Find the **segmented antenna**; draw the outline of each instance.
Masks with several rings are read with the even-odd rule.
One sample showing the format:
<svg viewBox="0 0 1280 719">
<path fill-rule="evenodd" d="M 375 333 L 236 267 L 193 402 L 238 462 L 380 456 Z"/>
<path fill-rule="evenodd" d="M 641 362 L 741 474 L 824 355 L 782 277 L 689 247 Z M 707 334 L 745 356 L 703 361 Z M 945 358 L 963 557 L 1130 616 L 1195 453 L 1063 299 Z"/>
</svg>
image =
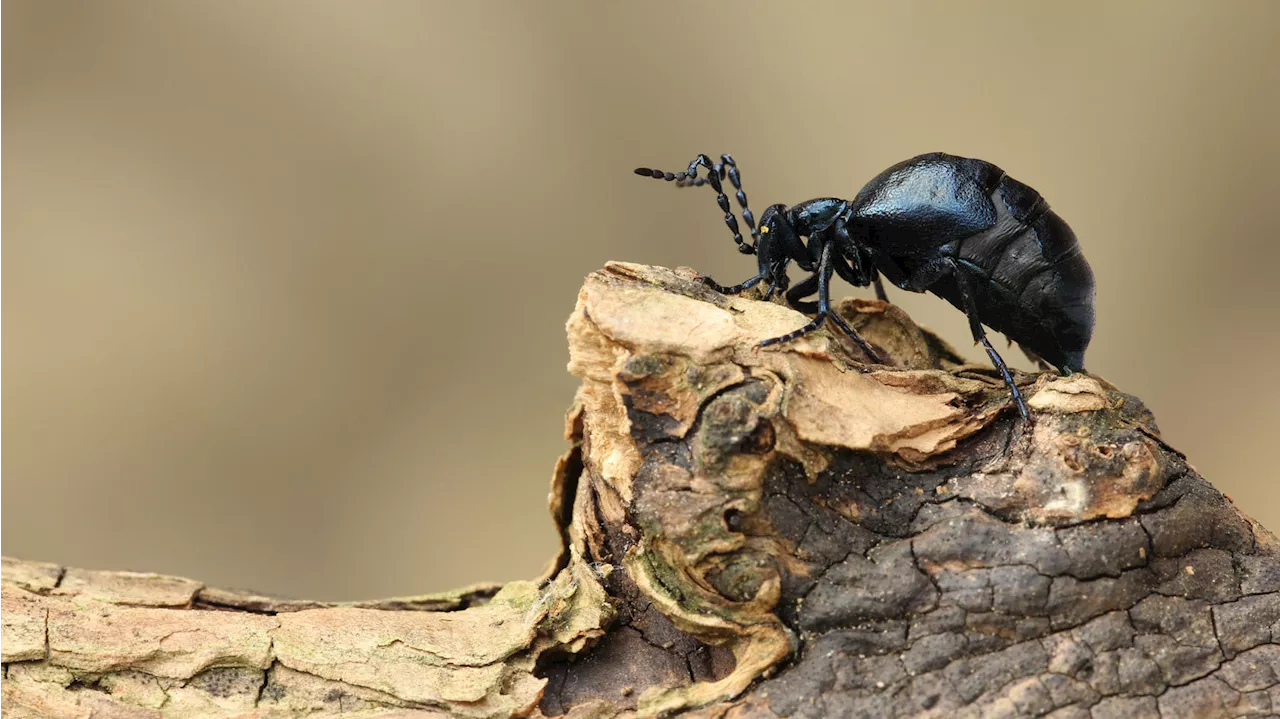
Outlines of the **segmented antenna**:
<svg viewBox="0 0 1280 719">
<path fill-rule="evenodd" d="M 751 233 L 754 243 L 759 244 L 759 234 L 753 214 L 749 208 L 746 194 L 743 190 L 740 173 L 733 158 L 727 153 L 721 156 L 722 161 L 719 165 L 723 174 L 727 169 L 727 176 L 736 191 L 736 199 L 742 209 L 743 218 Z"/>
<path fill-rule="evenodd" d="M 754 254 L 759 238 L 754 216 L 749 208 L 746 195 L 742 188 L 740 174 L 732 157 L 727 154 L 722 155 L 720 163 L 714 163 L 708 155 L 701 154 L 690 163 L 686 171 L 674 173 L 655 169 L 638 168 L 634 171 L 637 175 L 676 182 L 678 187 L 695 187 L 709 183 L 716 192 L 717 204 L 725 214 L 724 220 L 731 232 L 740 252 L 744 254 Z M 753 242 L 749 243 L 745 242 L 740 231 L 737 218 L 732 211 L 728 198 L 724 191 L 722 181 L 727 176 L 736 191 L 735 196 L 742 209 L 743 218 L 749 229 Z M 698 176 L 698 166 L 706 167 L 708 171 L 706 178 Z"/>
</svg>

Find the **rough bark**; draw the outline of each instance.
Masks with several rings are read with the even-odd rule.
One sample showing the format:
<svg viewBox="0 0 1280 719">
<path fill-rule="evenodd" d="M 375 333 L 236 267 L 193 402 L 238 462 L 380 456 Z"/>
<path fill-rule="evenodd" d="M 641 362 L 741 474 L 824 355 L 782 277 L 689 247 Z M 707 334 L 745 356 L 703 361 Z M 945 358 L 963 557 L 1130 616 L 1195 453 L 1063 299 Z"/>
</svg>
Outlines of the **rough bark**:
<svg viewBox="0 0 1280 719">
<path fill-rule="evenodd" d="M 583 381 L 566 430 L 572 446 L 556 467 L 550 503 L 565 544 L 543 579 L 408 599 L 342 605 L 289 601 L 211 589 L 191 580 L 5 560 L 3 575 L 3 702 L 6 716 L 313 716 L 318 714 L 605 717 L 678 712 L 700 717 L 949 716 L 1158 717 L 1280 714 L 1280 561 L 1275 538 L 1238 511 L 1164 442 L 1143 404 L 1094 376 L 1017 375 L 1034 420 L 1021 423 L 991 369 L 963 365 L 954 352 L 889 304 L 846 300 L 839 311 L 892 361 L 892 366 L 868 366 L 842 338 L 821 332 L 776 349 L 755 350 L 754 343 L 797 327 L 804 318 L 780 304 L 720 296 L 697 284 L 690 272 L 615 263 L 588 277 L 569 325 L 571 371 Z"/>
</svg>

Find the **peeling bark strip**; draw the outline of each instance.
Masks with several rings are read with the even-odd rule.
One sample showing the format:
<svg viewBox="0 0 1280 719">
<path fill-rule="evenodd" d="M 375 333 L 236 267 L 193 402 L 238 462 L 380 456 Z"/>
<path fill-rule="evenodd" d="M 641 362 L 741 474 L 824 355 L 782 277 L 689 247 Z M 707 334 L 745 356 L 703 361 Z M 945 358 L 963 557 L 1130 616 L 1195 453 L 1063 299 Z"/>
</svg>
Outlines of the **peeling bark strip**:
<svg viewBox="0 0 1280 719">
<path fill-rule="evenodd" d="M 4 716 L 78 717 L 511 716 L 604 717 L 679 713 L 699 717 L 947 716 L 1222 717 L 1280 715 L 1280 564 L 1275 537 L 1244 516 L 1161 441 L 1153 419 L 1141 403 L 1098 378 L 1017 375 L 1035 424 L 1021 425 L 995 372 L 970 365 L 894 306 L 867 300 L 845 301 L 840 311 L 894 366 L 863 366 L 855 348 L 824 332 L 763 352 L 752 345 L 801 325 L 801 316 L 780 304 L 719 296 L 694 281 L 692 272 L 614 263 L 588 277 L 568 326 L 572 372 L 583 380 L 565 431 L 572 447 L 557 464 L 550 503 L 565 545 L 543 579 L 421 597 L 338 605 L 215 590 L 179 577 L 78 570 L 6 559 L 3 568 Z"/>
</svg>

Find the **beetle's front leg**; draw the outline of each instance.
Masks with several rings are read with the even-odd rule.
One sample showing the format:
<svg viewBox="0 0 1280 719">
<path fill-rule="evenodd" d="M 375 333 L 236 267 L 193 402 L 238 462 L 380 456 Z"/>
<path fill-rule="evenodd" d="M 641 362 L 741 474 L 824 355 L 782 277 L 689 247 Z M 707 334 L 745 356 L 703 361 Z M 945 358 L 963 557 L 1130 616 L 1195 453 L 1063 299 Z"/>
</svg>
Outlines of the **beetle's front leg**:
<svg viewBox="0 0 1280 719">
<path fill-rule="evenodd" d="M 767 277 L 763 274 L 757 274 L 757 275 L 737 285 L 731 286 L 722 286 L 709 277 L 700 275 L 695 279 L 715 291 L 721 294 L 728 295 L 736 295 L 750 289 L 758 284 Z"/>
<path fill-rule="evenodd" d="M 785 265 L 773 268 L 771 275 L 772 279 L 763 299 L 766 301 L 770 300 L 776 291 L 786 291 L 789 286 L 789 278 Z"/>
</svg>

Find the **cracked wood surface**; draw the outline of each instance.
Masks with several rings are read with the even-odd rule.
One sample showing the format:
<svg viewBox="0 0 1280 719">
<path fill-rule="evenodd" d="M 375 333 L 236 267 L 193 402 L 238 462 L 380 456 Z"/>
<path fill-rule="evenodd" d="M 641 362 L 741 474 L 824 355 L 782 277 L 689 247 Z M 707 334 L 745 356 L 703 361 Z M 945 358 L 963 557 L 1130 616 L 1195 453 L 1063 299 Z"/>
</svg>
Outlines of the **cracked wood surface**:
<svg viewBox="0 0 1280 719">
<path fill-rule="evenodd" d="M 569 325 L 570 370 L 583 381 L 565 432 L 572 446 L 555 468 L 550 505 L 565 545 L 543 579 L 420 597 L 338 605 L 211 589 L 191 580 L 145 574 L 87 571 L 6 559 L 3 568 L 3 699 L 5 716 L 611 716 L 679 713 L 699 717 L 954 716 L 1152 717 L 1280 715 L 1280 569 L 1275 538 L 1242 514 L 1161 440 L 1153 418 L 1137 399 L 1092 376 L 1016 375 L 1035 420 L 1020 423 L 996 374 L 970 365 L 894 306 L 870 300 L 846 300 L 839 309 L 893 364 L 868 366 L 849 342 L 821 331 L 778 349 L 754 350 L 756 341 L 794 329 L 805 319 L 781 304 L 721 296 L 696 283 L 692 272 L 614 263 L 588 277 Z"/>
<path fill-rule="evenodd" d="M 309 716 L 317 712 L 409 716 L 506 716 L 529 712 L 537 703 L 543 682 L 532 674 L 538 655 L 553 647 L 564 654 L 579 651 L 605 624 L 611 610 L 594 571 L 578 560 L 548 583 L 514 582 L 501 588 L 483 587 L 443 595 L 338 605 L 284 601 L 207 589 L 190 580 L 140 573 L 83 572 L 5 558 L 2 592 L 3 612 L 4 711 L 6 716 Z"/>
</svg>

